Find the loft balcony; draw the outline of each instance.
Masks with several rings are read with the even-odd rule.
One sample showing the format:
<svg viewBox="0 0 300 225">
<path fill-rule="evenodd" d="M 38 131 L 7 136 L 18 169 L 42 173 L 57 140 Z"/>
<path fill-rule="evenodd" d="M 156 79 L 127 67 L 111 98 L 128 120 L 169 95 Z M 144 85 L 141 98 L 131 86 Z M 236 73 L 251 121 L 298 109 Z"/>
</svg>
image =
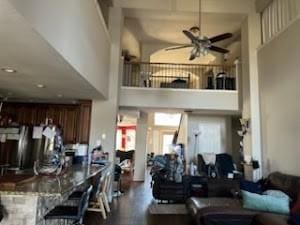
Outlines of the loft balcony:
<svg viewBox="0 0 300 225">
<path fill-rule="evenodd" d="M 177 64 L 165 63 L 125 63 L 123 69 L 123 81 L 121 90 L 120 101 L 121 106 L 132 107 L 149 107 L 168 108 L 189 109 L 210 110 L 239 111 L 239 101 L 238 90 L 239 86 L 238 77 L 238 64 L 226 66 L 222 65 Z"/>
<path fill-rule="evenodd" d="M 132 87 L 155 88 L 168 88 L 191 89 L 203 89 L 232 90 L 236 90 L 236 66 L 207 65 L 187 64 L 156 63 L 125 63 L 123 73 L 123 87 Z"/>
</svg>

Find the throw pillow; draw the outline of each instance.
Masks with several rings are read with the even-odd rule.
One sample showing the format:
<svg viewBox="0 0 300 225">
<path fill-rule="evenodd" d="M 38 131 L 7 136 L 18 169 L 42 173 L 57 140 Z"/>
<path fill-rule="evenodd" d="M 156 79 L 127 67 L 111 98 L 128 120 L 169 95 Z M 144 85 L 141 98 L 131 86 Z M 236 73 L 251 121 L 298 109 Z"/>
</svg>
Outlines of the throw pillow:
<svg viewBox="0 0 300 225">
<path fill-rule="evenodd" d="M 243 203 L 243 207 L 247 209 L 255 210 L 281 214 L 287 215 L 290 211 L 289 206 L 289 200 L 287 200 L 283 198 L 279 198 L 267 195 L 261 195 L 244 191 L 242 191 Z"/>
<path fill-rule="evenodd" d="M 265 191 L 261 194 L 266 195 L 272 196 L 278 198 L 283 198 L 289 201 L 291 201 L 291 199 L 288 195 L 281 191 L 277 190 L 269 190 Z"/>
<path fill-rule="evenodd" d="M 262 187 L 260 183 L 258 183 L 250 181 L 245 180 L 241 180 L 240 183 L 240 189 L 245 191 L 253 193 L 260 194 L 262 193 Z"/>
<path fill-rule="evenodd" d="M 291 209 L 291 214 L 293 215 L 300 214 L 300 199 L 298 199 L 293 205 Z"/>
</svg>

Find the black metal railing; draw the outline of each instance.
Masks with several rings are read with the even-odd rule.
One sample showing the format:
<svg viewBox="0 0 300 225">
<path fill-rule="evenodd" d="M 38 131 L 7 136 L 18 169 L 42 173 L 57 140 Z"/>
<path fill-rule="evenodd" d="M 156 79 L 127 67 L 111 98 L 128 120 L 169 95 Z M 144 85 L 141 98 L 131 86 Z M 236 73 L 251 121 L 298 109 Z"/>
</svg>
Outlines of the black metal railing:
<svg viewBox="0 0 300 225">
<path fill-rule="evenodd" d="M 127 63 L 124 64 L 123 75 L 123 86 L 128 87 L 164 88 L 198 89 L 217 89 L 236 90 L 236 66 L 211 65 L 183 64 L 159 63 L 147 63 L 143 62 L 135 63 Z"/>
</svg>

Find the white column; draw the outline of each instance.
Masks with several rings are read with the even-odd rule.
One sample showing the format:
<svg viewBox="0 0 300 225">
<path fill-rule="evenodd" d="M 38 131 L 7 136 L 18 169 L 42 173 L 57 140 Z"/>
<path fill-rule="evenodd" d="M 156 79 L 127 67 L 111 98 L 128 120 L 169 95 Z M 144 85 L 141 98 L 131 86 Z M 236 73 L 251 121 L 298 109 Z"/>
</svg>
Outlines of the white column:
<svg viewBox="0 0 300 225">
<path fill-rule="evenodd" d="M 115 155 L 116 136 L 117 116 L 119 104 L 119 95 L 121 76 L 123 61 L 121 57 L 121 39 L 123 23 L 123 14 L 121 8 L 110 8 L 109 24 L 111 40 L 111 47 L 110 56 L 105 56 L 110 58 L 109 90 L 108 99 L 104 100 L 93 100 L 91 126 L 90 149 L 94 148 L 100 141 L 105 151 L 109 152 L 111 161 L 114 161 Z"/>
<path fill-rule="evenodd" d="M 297 16 L 300 16 L 300 1 L 296 0 L 296 5 L 297 9 L 296 13 L 297 11 Z"/>
<path fill-rule="evenodd" d="M 261 34 L 260 19 L 260 15 L 254 12 L 249 14 L 247 19 L 244 22 L 242 28 L 242 61 L 243 75 L 242 79 L 243 89 L 243 112 L 242 110 L 243 118 L 250 118 L 251 122 L 251 132 L 247 134 L 244 138 L 244 154 L 252 156 L 254 160 L 258 160 L 262 168 L 262 158 L 261 135 L 260 106 L 259 89 L 258 67 L 257 56 L 257 49 L 261 43 Z M 260 178 L 261 174 L 261 169 L 254 175 L 254 179 Z"/>
<path fill-rule="evenodd" d="M 261 135 L 261 122 L 260 107 L 259 84 L 258 68 L 257 53 L 258 48 L 261 43 L 261 35 L 260 18 L 260 14 L 253 13 L 248 16 L 249 42 L 249 65 L 250 83 L 250 87 L 251 121 L 252 143 L 252 157 L 260 162 L 261 167 L 262 169 L 262 156 Z M 255 179 L 259 179 L 260 173 L 255 175 Z"/>
<path fill-rule="evenodd" d="M 135 158 L 134 175 L 133 180 L 136 181 L 144 181 L 145 179 L 146 168 L 147 148 L 147 138 L 148 122 L 148 118 L 147 114 L 141 113 L 141 115 L 137 122 L 136 135 L 136 141 Z"/>
</svg>

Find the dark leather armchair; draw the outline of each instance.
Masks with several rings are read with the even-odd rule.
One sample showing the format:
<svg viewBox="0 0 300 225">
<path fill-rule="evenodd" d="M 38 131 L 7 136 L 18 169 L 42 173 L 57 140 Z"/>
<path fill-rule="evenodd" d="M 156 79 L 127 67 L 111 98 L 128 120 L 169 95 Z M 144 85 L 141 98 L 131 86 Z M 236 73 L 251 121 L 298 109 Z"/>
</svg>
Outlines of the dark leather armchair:
<svg viewBox="0 0 300 225">
<path fill-rule="evenodd" d="M 227 178 L 229 173 L 231 173 L 235 175 L 235 178 L 239 178 L 241 177 L 240 175 L 235 173 L 235 169 L 233 160 L 231 155 L 230 155 L 226 153 L 221 153 L 223 154 L 217 154 L 216 157 L 216 163 L 214 167 L 216 174 L 219 178 Z M 199 174 L 210 176 L 209 167 L 210 166 L 206 165 L 202 155 L 200 154 L 198 154 L 197 159 L 197 166 Z"/>
<path fill-rule="evenodd" d="M 167 180 L 163 174 L 158 174 L 154 176 L 153 177 L 153 184 L 152 189 L 153 197 L 158 200 L 175 201 L 181 202 L 185 202 L 187 198 L 191 197 L 190 196 L 190 180 L 189 176 L 183 176 L 182 181 L 183 182 L 177 183 L 175 181 L 171 181 Z"/>
</svg>

